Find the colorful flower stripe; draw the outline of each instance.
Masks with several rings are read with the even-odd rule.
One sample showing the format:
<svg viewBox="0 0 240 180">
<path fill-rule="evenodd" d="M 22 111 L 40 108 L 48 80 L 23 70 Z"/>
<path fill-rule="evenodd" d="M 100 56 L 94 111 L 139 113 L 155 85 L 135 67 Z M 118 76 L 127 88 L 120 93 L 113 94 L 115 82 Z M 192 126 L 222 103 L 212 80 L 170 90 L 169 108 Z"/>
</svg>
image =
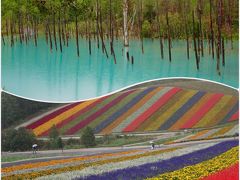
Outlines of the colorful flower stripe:
<svg viewBox="0 0 240 180">
<path fill-rule="evenodd" d="M 135 97 L 133 99 L 120 109 L 105 120 L 100 123 L 95 129 L 95 133 L 99 133 L 100 131 L 111 123 L 116 119 L 118 118 L 125 112 L 132 107 L 138 102 L 147 94 L 155 89 L 157 87 L 152 87 L 150 88 L 149 88 L 145 90 Z"/>
<path fill-rule="evenodd" d="M 99 161 L 112 159 L 122 157 L 126 157 L 134 155 L 142 154 L 147 151 L 141 150 L 143 151 L 139 151 L 126 153 L 119 154 L 115 153 L 114 154 L 113 156 L 109 155 L 110 156 L 104 156 L 102 157 L 100 156 L 96 158 L 89 158 L 84 160 L 82 159 L 78 161 L 78 160 L 62 163 L 54 164 L 52 165 L 50 164 L 46 166 L 31 168 L 18 170 L 7 173 L 1 173 L 2 177 L 5 176 L 9 176 L 13 174 L 22 174 L 34 172 L 40 171 L 47 170 L 51 169 L 52 170 L 59 168 L 65 167 L 68 166 L 78 166 L 78 165 L 92 162 L 96 162 Z"/>
<path fill-rule="evenodd" d="M 163 96 L 169 91 L 173 88 L 169 87 L 166 87 L 161 90 L 148 101 L 139 108 L 135 110 L 135 112 L 133 113 L 123 121 L 115 128 L 111 131 L 114 132 L 122 132 L 124 128 L 128 126 L 128 124 L 132 122 L 135 119 L 141 114 L 148 109 L 155 103 Z"/>
<path fill-rule="evenodd" d="M 201 106 L 205 104 L 209 99 L 209 98 L 213 95 L 212 94 L 208 94 L 208 93 L 204 95 L 198 102 L 194 104 L 192 108 L 190 108 L 188 112 L 187 112 L 174 124 L 168 129 L 170 130 L 179 130 L 181 126 L 183 126 L 189 119 L 189 118 L 195 114 Z"/>
<path fill-rule="evenodd" d="M 97 127 L 96 126 L 100 124 L 103 120 L 108 118 L 108 117 L 112 115 L 116 112 L 118 111 L 127 104 L 134 98 L 141 93 L 142 93 L 143 89 L 140 90 L 140 92 L 138 88 L 138 93 L 136 93 L 136 92 L 129 95 L 123 99 L 118 103 L 110 108 L 103 114 L 99 117 L 98 117 L 93 121 L 89 124 L 93 129 Z"/>
<path fill-rule="evenodd" d="M 188 90 L 171 87 L 152 86 L 147 88 L 140 88 L 126 92 L 122 92 L 99 99 L 72 104 L 57 110 L 29 125 L 26 127 L 32 127 L 34 133 L 38 136 L 44 136 L 48 135 L 49 129 L 54 125 L 56 125 L 61 134 L 79 134 L 85 126 L 89 126 L 95 129 L 95 133 L 99 133 L 103 134 L 115 132 L 129 132 L 134 131 L 139 132 L 161 130 L 176 130 L 188 128 L 210 127 L 230 122 L 238 119 L 238 101 L 236 97 L 227 95 L 207 93 L 194 90 Z"/>
<path fill-rule="evenodd" d="M 109 103 L 98 111 L 87 118 L 79 123 L 75 126 L 69 129 L 66 133 L 67 134 L 73 134 L 79 130 L 79 129 L 83 128 L 91 122 L 97 117 L 104 113 L 105 112 L 111 107 L 120 101 L 126 96 L 134 92 L 136 90 L 130 90 L 130 91 L 123 93 L 118 97 Z"/>
<path fill-rule="evenodd" d="M 109 97 L 107 95 L 106 97 L 100 98 L 98 99 L 94 102 L 88 106 L 80 110 L 74 114 L 67 118 L 61 122 L 57 124 L 56 125 L 56 126 L 58 129 L 65 125 L 65 124 L 69 123 L 73 120 L 77 118 L 79 116 L 86 112 L 92 108 L 97 104 L 101 102 L 105 99 Z M 47 136 L 49 133 L 50 128 L 49 130 L 48 128 L 48 130 L 39 135 L 40 136 Z"/>
<path fill-rule="evenodd" d="M 63 164 L 71 162 L 79 161 L 83 161 L 95 159 L 98 159 L 106 157 L 115 157 L 119 155 L 133 154 L 138 152 L 142 152 L 144 150 L 128 150 L 130 151 L 125 151 L 114 153 L 107 153 L 96 155 L 85 156 L 79 157 L 69 158 L 65 159 L 53 160 L 43 162 L 31 163 L 18 165 L 9 167 L 3 168 L 1 170 L 2 173 L 6 173 L 13 172 L 19 170 L 35 168 L 38 168 L 51 165 L 56 165 Z"/>
<path fill-rule="evenodd" d="M 176 148 L 171 149 L 161 150 L 156 151 L 152 151 L 142 154 L 135 155 L 126 157 L 122 157 L 104 160 L 93 162 L 86 163 L 75 166 L 70 166 L 59 168 L 46 170 L 35 172 L 20 174 L 13 174 L 9 176 L 5 176 L 1 178 L 4 180 L 15 179 L 33 179 L 39 177 L 48 175 L 52 174 L 56 174 L 66 172 L 79 170 L 83 169 L 87 167 L 94 166 L 98 166 L 109 163 L 124 161 L 136 159 L 143 157 L 149 156 L 153 156 L 161 153 L 170 152 L 176 150 Z"/>
<path fill-rule="evenodd" d="M 159 93 L 159 92 L 162 88 L 163 87 L 158 87 L 158 88 L 149 93 L 145 96 L 137 103 L 131 108 L 120 116 L 120 117 L 115 120 L 100 132 L 100 133 L 104 134 L 108 134 L 112 132 L 112 128 L 113 129 L 116 127 L 129 116 L 133 113 L 138 109 L 143 106 L 143 104 L 149 103 L 148 102 L 152 97 L 156 97 L 154 96 Z"/>
<path fill-rule="evenodd" d="M 238 100 L 237 98 L 233 96 L 230 101 L 226 104 L 225 105 L 221 110 L 221 111 L 218 112 L 215 117 L 212 118 L 212 121 L 208 121 L 208 125 L 209 127 L 213 126 L 217 124 L 219 124 L 219 123 L 222 119 L 222 118 L 226 116 L 230 110 L 231 109 L 232 109 Z"/>
<path fill-rule="evenodd" d="M 167 130 L 168 125 L 166 125 L 170 122 L 167 122 L 167 120 L 189 100 L 192 96 L 196 94 L 196 91 L 188 91 L 188 92 L 178 99 L 179 100 L 175 102 L 173 106 L 172 106 L 168 109 L 155 120 L 157 121 L 154 121 L 154 122 L 156 129 L 154 130 L 165 130 L 165 127 Z"/>
<path fill-rule="evenodd" d="M 80 116 L 78 117 L 73 121 L 72 121 L 59 129 L 61 133 L 61 134 L 65 134 L 68 130 L 69 129 L 73 127 L 79 123 L 80 122 L 87 118 L 98 111 L 103 107 L 105 106 L 116 98 L 121 95 L 121 93 L 117 93 L 113 95 L 111 95 L 107 98 L 101 102 L 99 103 L 93 108 L 88 111 L 84 113 Z"/>
<path fill-rule="evenodd" d="M 233 128 L 232 124 L 231 126 L 226 126 L 220 129 L 216 132 L 206 138 L 210 139 L 214 137 L 217 137 L 222 136 L 226 133 Z"/>
<path fill-rule="evenodd" d="M 200 91 L 198 92 L 194 95 L 195 96 L 190 97 L 190 99 L 180 108 L 161 126 L 160 129 L 168 129 L 179 119 L 196 103 L 200 98 L 202 98 L 205 93 L 205 92 Z"/>
<path fill-rule="evenodd" d="M 220 112 L 226 103 L 227 104 L 230 101 L 232 96 L 231 96 L 225 95 L 227 96 L 223 96 L 209 111 L 205 114 L 203 118 L 199 119 L 201 120 L 197 122 L 194 126 L 194 128 L 207 127 L 210 121 L 211 122 L 213 123 L 213 118 L 216 117 L 217 113 L 219 116 L 221 114 L 218 114 L 219 110 Z M 221 116 L 217 117 L 217 118 L 221 119 L 223 117 Z M 215 125 L 217 124 L 212 124 Z"/>
<path fill-rule="evenodd" d="M 184 93 L 168 108 L 162 113 L 153 121 L 151 121 L 151 124 L 149 124 L 148 128 L 145 129 L 146 131 L 159 130 L 163 123 L 164 124 L 169 118 L 169 117 L 179 109 L 184 104 L 195 94 L 196 94 L 196 91 L 183 91 Z"/>
<path fill-rule="evenodd" d="M 43 124 L 39 126 L 34 129 L 33 130 L 34 134 L 37 136 L 41 134 L 51 128 L 52 126 L 57 124 L 69 117 L 71 116 L 82 109 L 83 109 L 89 105 L 95 102 L 96 101 L 98 100 L 96 99 L 92 100 L 86 101 L 66 111 L 52 119 L 49 120 Z"/>
<path fill-rule="evenodd" d="M 237 149 L 240 147 L 235 147 L 220 155 L 211 159 L 195 165 L 185 167 L 182 169 L 168 173 L 162 174 L 159 176 L 152 178 L 147 179 L 150 180 L 155 180 L 174 179 L 187 179 L 196 180 L 204 177 L 210 175 L 210 174 L 224 169 L 225 168 L 230 167 L 236 163 L 237 163 L 238 159 L 238 154 L 239 150 Z"/>
<path fill-rule="evenodd" d="M 177 93 L 170 99 L 160 108 L 144 121 L 136 130 L 137 131 L 148 131 L 153 130 L 156 128 L 152 126 L 152 122 L 153 122 L 166 111 L 170 108 L 177 102 L 179 98 L 185 94 L 185 91 L 181 90 L 183 91 L 181 91 Z"/>
<path fill-rule="evenodd" d="M 205 134 L 211 130 L 204 130 L 202 131 L 201 131 L 190 137 L 189 136 L 189 140 L 192 140 L 197 139 L 204 135 Z"/>
<path fill-rule="evenodd" d="M 231 118 L 230 117 L 229 122 L 236 120 L 240 119 L 239 118 L 239 110 L 234 114 L 233 114 Z"/>
<path fill-rule="evenodd" d="M 76 103 L 70 104 L 66 106 L 51 113 L 47 115 L 32 123 L 25 127 L 28 129 L 33 129 L 41 125 L 51 119 L 68 110 L 76 106 L 81 103 L 80 101 L 80 103 Z"/>
<path fill-rule="evenodd" d="M 166 160 L 158 161 L 160 162 L 149 163 L 135 167 L 127 168 L 109 172 L 98 175 L 95 175 L 89 176 L 83 179 L 94 180 L 96 179 L 100 180 L 109 179 L 107 180 L 124 179 L 140 179 L 157 176 L 157 175 L 168 172 L 174 171 L 185 167 L 186 166 L 192 165 L 208 160 L 217 156 L 223 153 L 236 146 L 238 146 L 238 141 L 231 141 L 227 142 L 223 142 L 218 144 L 211 147 L 200 150 L 185 155 L 174 157 Z M 238 158 L 238 156 L 235 157 Z"/>
<path fill-rule="evenodd" d="M 211 98 L 201 107 L 200 108 L 181 128 L 182 129 L 191 128 L 199 121 L 200 121 L 203 116 L 223 97 L 223 94 L 213 94 Z"/>
<path fill-rule="evenodd" d="M 142 122 L 150 116 L 159 108 L 165 104 L 170 98 L 178 92 L 182 90 L 179 88 L 173 88 L 162 97 L 146 111 L 144 112 L 133 121 L 125 128 L 124 127 L 123 132 L 127 132 L 135 130 Z"/>
<path fill-rule="evenodd" d="M 210 129 L 208 132 L 204 134 L 200 137 L 198 138 L 201 139 L 205 139 L 213 134 L 218 131 L 219 131 L 220 128 L 213 128 L 215 129 Z"/>
<path fill-rule="evenodd" d="M 222 170 L 215 173 L 211 174 L 208 176 L 201 179 L 202 180 L 239 180 L 239 163 L 235 163 L 235 164 Z"/>
<path fill-rule="evenodd" d="M 220 124 L 226 123 L 232 116 L 233 114 L 239 110 L 239 102 L 237 102 L 234 106 L 229 112 L 220 122 Z"/>
<path fill-rule="evenodd" d="M 134 167 L 149 163 L 156 162 L 169 159 L 175 156 L 179 156 L 187 154 L 193 152 L 197 150 L 206 148 L 214 145 L 216 143 L 204 143 L 206 144 L 196 145 L 190 146 L 174 150 L 175 151 L 165 152 L 152 156 L 141 157 L 136 159 L 124 161 L 108 163 L 100 166 L 93 166 L 82 169 L 84 170 L 79 170 L 70 172 L 66 172 L 59 174 L 55 175 L 45 176 L 41 178 L 38 179 L 41 180 L 45 180 L 52 179 L 50 180 L 69 179 L 84 178 L 88 176 L 95 175 L 99 175 L 104 173 L 108 173 L 110 171 L 114 171 L 127 168 Z"/>
<path fill-rule="evenodd" d="M 239 133 L 239 124 L 237 123 L 234 127 L 225 134 L 227 136 L 232 135 L 236 135 L 234 134 Z"/>
</svg>

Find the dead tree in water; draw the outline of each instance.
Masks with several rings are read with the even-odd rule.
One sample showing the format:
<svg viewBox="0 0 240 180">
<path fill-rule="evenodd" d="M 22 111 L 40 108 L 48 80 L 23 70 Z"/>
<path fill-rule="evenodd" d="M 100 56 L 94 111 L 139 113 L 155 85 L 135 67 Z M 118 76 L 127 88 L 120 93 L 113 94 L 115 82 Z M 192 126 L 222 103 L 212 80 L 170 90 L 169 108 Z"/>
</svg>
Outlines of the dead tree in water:
<svg viewBox="0 0 240 180">
<path fill-rule="evenodd" d="M 187 16 L 186 12 L 187 10 L 185 1 L 184 0 L 183 9 L 183 19 L 185 28 L 185 32 L 187 47 L 187 55 L 188 61 L 190 57 L 189 52 L 189 30 L 187 20 Z"/>
<path fill-rule="evenodd" d="M 204 56 L 204 52 L 203 39 L 202 20 L 203 9 L 202 0 L 199 0 L 198 9 L 199 24 L 199 31 L 200 41 L 200 45 L 199 47 L 201 51 L 201 55 L 202 57 Z"/>
<path fill-rule="evenodd" d="M 171 41 L 170 32 L 169 19 L 168 15 L 168 11 L 167 9 L 166 16 L 167 30 L 168 38 L 168 42 L 169 56 L 169 60 L 171 63 Z"/>
<path fill-rule="evenodd" d="M 222 2 L 223 4 L 222 0 L 219 0 L 218 3 L 218 7 L 217 5 L 218 10 L 217 23 L 218 34 L 217 49 L 217 71 L 219 75 L 221 75 L 220 68 L 220 60 L 221 46 L 222 42 L 221 41 L 221 34 L 222 18 L 222 4 L 223 6 Z"/>
<path fill-rule="evenodd" d="M 214 60 L 214 34 L 213 27 L 212 12 L 212 0 L 208 0 L 210 1 L 210 25 L 211 37 L 211 41 L 212 53 L 212 57 Z"/>
<path fill-rule="evenodd" d="M 4 47 L 5 46 L 5 42 L 3 33 L 1 31 L 1 34 Z"/>
<path fill-rule="evenodd" d="M 193 35 L 194 47 L 196 62 L 197 70 L 199 70 L 199 58 L 197 46 L 196 39 L 195 24 L 194 11 L 192 11 L 192 15 L 193 29 Z"/>
<path fill-rule="evenodd" d="M 54 38 L 55 48 L 57 52 L 57 43 L 56 34 L 55 21 L 55 12 L 53 12 L 53 24 Z"/>
<path fill-rule="evenodd" d="M 141 44 L 142 53 L 144 53 L 143 37 L 142 34 L 142 23 L 143 19 L 142 14 L 142 0 L 138 0 L 138 9 L 137 7 L 138 11 L 138 27 L 139 37 Z"/>
<path fill-rule="evenodd" d="M 50 43 L 50 50 L 52 53 L 52 41 L 51 32 L 49 24 L 49 20 L 48 19 L 47 26 L 48 32 Z"/>
<path fill-rule="evenodd" d="M 58 24 L 58 29 L 59 41 L 60 45 L 59 43 L 60 47 L 60 52 L 62 52 L 62 45 L 61 32 L 61 22 L 60 13 L 60 9 L 59 11 Z"/>
<path fill-rule="evenodd" d="M 124 46 L 127 47 L 129 46 L 129 41 L 128 26 L 128 0 L 123 0 L 123 25 L 124 41 Z"/>
<path fill-rule="evenodd" d="M 225 66 L 225 55 L 224 42 L 224 38 L 222 36 L 222 65 Z"/>
<path fill-rule="evenodd" d="M 158 0 L 156 0 L 157 12 L 157 16 L 156 14 L 157 18 L 157 25 L 159 36 L 160 47 L 161 53 L 161 58 L 163 59 L 164 58 L 163 45 L 161 31 L 160 21 L 159 18 L 160 14 L 159 11 L 159 7 Z"/>
<path fill-rule="evenodd" d="M 113 45 L 114 37 L 113 27 L 113 23 L 112 8 L 112 0 L 109 0 L 110 8 L 110 30 L 109 28 L 110 34 L 110 42 L 111 56 L 112 54 L 114 58 L 114 62 L 116 65 L 116 57 Z"/>
<path fill-rule="evenodd" d="M 78 34 L 78 22 L 77 13 L 75 13 L 75 25 L 76 35 L 76 39 L 77 51 L 77 55 L 79 58 L 79 47 Z"/>
<path fill-rule="evenodd" d="M 99 0 L 97 0 L 96 3 L 96 30 L 97 42 L 97 46 L 99 50 Z"/>
</svg>

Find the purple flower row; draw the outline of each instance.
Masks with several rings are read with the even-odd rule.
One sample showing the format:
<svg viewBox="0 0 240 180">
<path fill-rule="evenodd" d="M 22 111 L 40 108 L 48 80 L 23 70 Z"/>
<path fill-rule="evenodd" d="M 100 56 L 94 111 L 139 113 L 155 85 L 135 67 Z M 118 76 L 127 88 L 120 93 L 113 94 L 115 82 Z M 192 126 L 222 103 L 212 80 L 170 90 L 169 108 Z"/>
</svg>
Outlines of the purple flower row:
<svg viewBox="0 0 240 180">
<path fill-rule="evenodd" d="M 144 164 L 136 167 L 132 167 L 128 168 L 105 173 L 98 175 L 92 175 L 82 178 L 75 178 L 77 179 L 98 180 L 122 180 L 143 179 L 156 176 L 160 174 L 177 170 L 182 168 L 186 166 L 193 165 L 210 159 L 223 153 L 227 151 L 233 147 L 238 146 L 239 143 L 238 140 L 233 140 L 231 141 L 227 141 L 219 143 L 213 146 L 184 155 L 176 157 L 174 157 L 170 159 L 157 162 Z"/>
</svg>

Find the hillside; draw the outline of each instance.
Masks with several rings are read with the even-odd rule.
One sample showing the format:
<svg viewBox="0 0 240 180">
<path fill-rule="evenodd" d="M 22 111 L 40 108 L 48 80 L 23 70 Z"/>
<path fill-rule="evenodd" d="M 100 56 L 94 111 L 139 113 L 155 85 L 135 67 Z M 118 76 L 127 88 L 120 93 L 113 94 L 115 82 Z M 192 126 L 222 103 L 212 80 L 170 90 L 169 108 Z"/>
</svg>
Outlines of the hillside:
<svg viewBox="0 0 240 180">
<path fill-rule="evenodd" d="M 89 126 L 93 128 L 96 134 L 124 133 L 131 132 L 142 132 L 165 131 L 173 131 L 196 128 L 207 128 L 234 122 L 238 120 L 238 97 L 233 95 L 227 95 L 220 93 L 215 93 L 175 87 L 152 86 L 139 88 L 117 93 L 104 97 L 92 100 L 70 104 L 51 113 L 35 121 L 25 125 L 28 129 L 32 129 L 37 136 L 44 136 L 48 135 L 49 129 L 55 124 L 62 135 L 78 135 L 85 127 Z"/>
</svg>

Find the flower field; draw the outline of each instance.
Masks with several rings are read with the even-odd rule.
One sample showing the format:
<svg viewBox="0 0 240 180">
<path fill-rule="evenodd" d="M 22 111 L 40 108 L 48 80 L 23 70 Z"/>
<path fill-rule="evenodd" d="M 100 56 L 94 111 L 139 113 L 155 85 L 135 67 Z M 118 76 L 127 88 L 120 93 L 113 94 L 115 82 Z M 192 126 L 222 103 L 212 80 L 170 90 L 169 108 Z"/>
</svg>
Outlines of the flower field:
<svg viewBox="0 0 240 180">
<path fill-rule="evenodd" d="M 105 97 L 78 103 L 70 104 L 47 115 L 26 126 L 28 129 L 32 129 L 37 136 L 44 136 L 48 135 L 49 129 L 54 125 L 56 125 L 62 135 L 71 135 L 78 134 L 87 126 L 92 127 L 97 134 L 109 134 L 115 132 L 147 132 L 163 130 L 179 130 L 189 128 L 194 128 L 211 127 L 232 122 L 238 121 L 238 97 L 215 93 L 211 93 L 188 89 L 183 89 L 176 87 L 171 87 L 151 86 L 153 87 L 139 88 L 127 91 L 117 93 Z"/>
<path fill-rule="evenodd" d="M 188 179 L 206 179 L 217 178 L 224 174 L 231 174 L 231 180 L 238 179 L 238 159 L 239 147 L 238 140 L 228 140 L 230 141 L 216 142 L 207 142 L 200 144 L 187 144 L 183 145 L 158 148 L 154 150 L 147 149 L 123 150 L 119 152 L 99 154 L 79 157 L 53 160 L 49 160 L 40 162 L 20 164 L 2 168 L 2 179 L 12 180 L 13 179 L 62 179 L 115 179 L 167 179 L 171 178 L 180 179 L 184 179 L 188 176 Z"/>
</svg>

